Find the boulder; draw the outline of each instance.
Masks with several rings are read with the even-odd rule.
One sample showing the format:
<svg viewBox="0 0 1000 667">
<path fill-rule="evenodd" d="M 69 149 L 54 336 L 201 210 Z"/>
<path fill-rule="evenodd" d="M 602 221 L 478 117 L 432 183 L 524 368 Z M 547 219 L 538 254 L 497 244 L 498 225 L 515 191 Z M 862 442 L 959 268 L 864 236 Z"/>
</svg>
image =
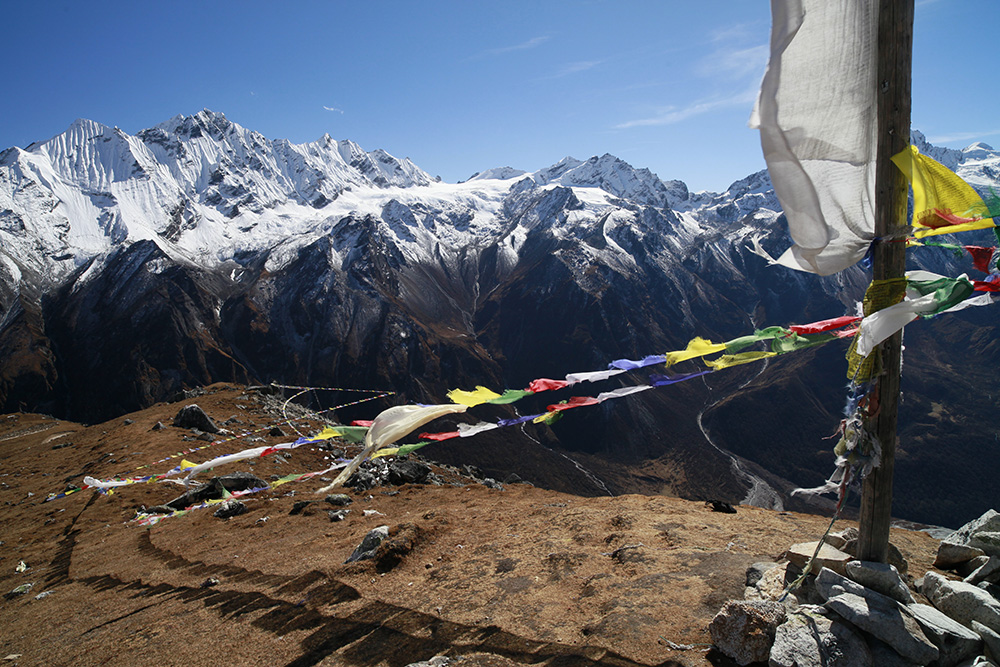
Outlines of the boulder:
<svg viewBox="0 0 1000 667">
<path fill-rule="evenodd" d="M 345 494 L 329 494 L 324 499 L 325 502 L 335 506 L 339 506 L 341 507 L 346 506 L 352 503 L 353 499 L 349 496 Z"/>
<path fill-rule="evenodd" d="M 824 543 L 821 548 L 812 566 L 812 574 L 818 574 L 821 568 L 826 567 L 840 574 L 845 574 L 844 565 L 853 558 L 848 554 Z M 792 545 L 785 554 L 786 559 L 803 570 L 816 551 L 817 542 L 807 542 Z"/>
<path fill-rule="evenodd" d="M 900 574 L 905 576 L 908 570 L 908 564 L 902 554 L 896 546 L 889 542 L 888 551 L 887 562 L 895 567 Z M 853 557 L 857 557 L 857 537 L 848 541 L 842 548 L 843 551 L 849 554 Z"/>
<path fill-rule="evenodd" d="M 888 596 L 899 602 L 906 604 L 912 603 L 913 599 L 908 587 L 894 566 L 884 563 L 865 561 L 850 561 L 845 566 L 846 576 L 852 580 L 866 587 Z"/>
<path fill-rule="evenodd" d="M 767 660 L 773 644 L 777 627 L 785 621 L 786 615 L 785 609 L 780 603 L 763 600 L 748 601 L 740 600 L 729 600 L 715 616 L 708 627 L 713 643 L 719 650 L 742 666 L 755 662 Z"/>
<path fill-rule="evenodd" d="M 815 588 L 821 598 L 825 601 L 833 597 L 842 593 L 850 593 L 863 597 L 865 594 L 865 587 L 858 583 L 827 568 L 822 568 L 815 581 Z"/>
<path fill-rule="evenodd" d="M 956 543 L 946 540 L 939 543 L 937 554 L 933 564 L 935 568 L 944 569 L 952 569 L 979 556 L 983 556 L 986 554 L 980 549 L 963 544 Z"/>
<path fill-rule="evenodd" d="M 979 587 L 960 581 L 952 581 L 935 572 L 928 572 L 923 579 L 921 592 L 940 610 L 963 625 L 969 628 L 974 620 L 995 631 L 1000 632 L 1000 603 L 987 592 Z"/>
<path fill-rule="evenodd" d="M 882 594 L 866 589 L 865 595 L 861 596 L 846 592 L 831 597 L 826 603 L 827 608 L 831 609 L 856 627 L 884 642 L 905 658 L 919 664 L 926 664 L 938 658 L 938 648 L 927 638 L 912 613 L 894 600 Z"/>
<path fill-rule="evenodd" d="M 921 667 L 918 664 L 903 657 L 891 647 L 884 642 L 868 634 L 865 638 L 873 660 L 873 664 L 877 667 Z"/>
<path fill-rule="evenodd" d="M 1000 556 L 1000 513 L 991 509 L 978 518 L 966 524 L 947 537 L 945 541 L 956 544 L 982 549 L 987 555 Z"/>
<path fill-rule="evenodd" d="M 777 628 L 774 643 L 770 652 L 769 667 L 866 667 L 874 664 L 867 643 L 852 627 L 821 607 L 804 606 L 788 613 L 786 621 Z"/>
<path fill-rule="evenodd" d="M 766 572 L 778 566 L 778 564 L 773 562 L 757 562 L 748 567 L 745 574 L 746 578 L 745 582 L 745 586 L 750 587 L 754 587 L 759 582 Z"/>
<path fill-rule="evenodd" d="M 951 667 L 981 653 L 983 642 L 977 634 L 932 606 L 914 603 L 907 605 L 907 609 L 914 615 L 926 635 L 939 649 L 938 667 Z"/>
<path fill-rule="evenodd" d="M 191 404 L 182 408 L 173 419 L 172 426 L 183 428 L 191 428 L 210 433 L 219 433 L 219 428 L 209 416 L 196 404 Z"/>
</svg>

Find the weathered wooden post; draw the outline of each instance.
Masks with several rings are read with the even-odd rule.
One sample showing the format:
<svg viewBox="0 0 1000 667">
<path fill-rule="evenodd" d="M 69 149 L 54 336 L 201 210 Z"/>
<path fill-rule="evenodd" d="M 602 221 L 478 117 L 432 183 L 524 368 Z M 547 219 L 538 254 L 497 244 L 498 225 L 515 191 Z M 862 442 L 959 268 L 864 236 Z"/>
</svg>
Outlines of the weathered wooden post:
<svg viewBox="0 0 1000 667">
<path fill-rule="evenodd" d="M 878 91 L 877 98 L 878 138 L 876 172 L 875 235 L 884 241 L 875 244 L 873 256 L 873 280 L 882 280 L 903 277 L 905 270 L 905 246 L 899 233 L 906 222 L 907 181 L 889 159 L 908 146 L 910 134 L 911 95 L 911 72 L 914 0 L 878 0 L 880 4 L 878 17 L 877 76 Z M 862 560 L 887 562 L 894 463 L 897 436 L 897 409 L 900 390 L 901 332 L 897 332 L 881 345 L 884 373 L 878 379 L 879 411 L 870 425 L 881 443 L 882 457 L 880 466 L 871 472 L 863 484 L 857 557 Z"/>
</svg>

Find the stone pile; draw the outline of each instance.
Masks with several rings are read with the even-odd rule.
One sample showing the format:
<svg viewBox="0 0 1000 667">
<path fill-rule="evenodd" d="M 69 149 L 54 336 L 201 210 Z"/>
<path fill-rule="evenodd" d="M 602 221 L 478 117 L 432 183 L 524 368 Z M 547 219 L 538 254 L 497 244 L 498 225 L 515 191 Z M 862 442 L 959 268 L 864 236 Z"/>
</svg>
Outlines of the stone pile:
<svg viewBox="0 0 1000 667">
<path fill-rule="evenodd" d="M 948 536 L 940 544 L 934 567 L 950 574 L 931 571 L 920 579 L 907 582 L 905 559 L 892 545 L 888 564 L 855 560 L 857 530 L 852 528 L 827 537 L 808 574 L 802 574 L 818 543 L 794 544 L 779 563 L 758 563 L 748 569 L 744 600 L 729 600 L 708 627 L 715 647 L 741 665 L 765 662 L 772 667 L 868 667 L 926 665 L 938 667 L 983 667 L 1000 665 L 1000 514 L 992 510 Z M 787 586 L 802 576 L 802 584 L 786 595 Z"/>
</svg>

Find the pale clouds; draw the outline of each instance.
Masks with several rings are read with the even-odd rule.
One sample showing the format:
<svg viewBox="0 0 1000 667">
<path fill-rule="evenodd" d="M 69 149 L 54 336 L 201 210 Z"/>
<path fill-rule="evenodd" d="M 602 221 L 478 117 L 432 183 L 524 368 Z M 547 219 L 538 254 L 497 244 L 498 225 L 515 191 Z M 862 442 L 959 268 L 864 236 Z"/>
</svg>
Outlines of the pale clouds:
<svg viewBox="0 0 1000 667">
<path fill-rule="evenodd" d="M 343 110 L 338 108 L 326 106 L 324 104 L 323 109 L 325 110 L 333 112 L 338 112 L 341 114 L 345 113 L 344 112 Z"/>
<path fill-rule="evenodd" d="M 561 67 L 553 73 L 541 78 L 546 79 L 553 79 L 568 76 L 589 70 L 601 64 L 603 61 L 598 60 L 594 61 L 579 61 L 566 64 Z"/>
<path fill-rule="evenodd" d="M 737 107 L 745 107 L 749 116 L 751 105 L 755 102 L 757 95 L 757 86 L 731 96 L 708 98 L 692 101 L 679 106 L 674 105 L 661 108 L 646 116 L 624 122 L 614 126 L 614 129 L 626 129 L 636 127 L 661 126 L 675 124 L 694 117 L 719 110 Z"/>
<path fill-rule="evenodd" d="M 548 41 L 550 37 L 546 35 L 544 36 L 538 36 L 521 43 L 513 45 L 491 49 L 484 51 L 482 55 L 500 55 L 513 52 L 532 49 Z"/>
</svg>

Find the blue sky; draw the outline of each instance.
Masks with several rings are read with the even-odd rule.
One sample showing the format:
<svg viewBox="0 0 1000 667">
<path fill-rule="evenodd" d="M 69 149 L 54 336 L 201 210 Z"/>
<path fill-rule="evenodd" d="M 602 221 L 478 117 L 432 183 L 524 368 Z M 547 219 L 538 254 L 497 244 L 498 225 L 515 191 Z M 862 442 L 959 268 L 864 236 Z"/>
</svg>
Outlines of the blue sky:
<svg viewBox="0 0 1000 667">
<path fill-rule="evenodd" d="M 266 136 L 302 143 L 328 134 L 410 159 L 432 174 L 454 182 L 496 165 L 536 170 L 569 155 L 581 159 L 610 152 L 665 179 L 682 179 L 693 189 L 723 190 L 732 182 L 764 167 L 756 133 L 745 126 L 766 63 L 770 18 L 767 0 L 577 0 L 285 2 L 146 2 L 141 1 L 4 2 L 4 20 L 0 148 L 48 139 L 82 116 L 133 133 L 179 114 L 190 115 L 206 107 Z M 917 0 L 913 82 L 913 125 L 935 143 L 959 148 L 976 141 L 1000 145 L 998 59 L 989 37 L 1000 23 L 998 0 Z"/>
</svg>

